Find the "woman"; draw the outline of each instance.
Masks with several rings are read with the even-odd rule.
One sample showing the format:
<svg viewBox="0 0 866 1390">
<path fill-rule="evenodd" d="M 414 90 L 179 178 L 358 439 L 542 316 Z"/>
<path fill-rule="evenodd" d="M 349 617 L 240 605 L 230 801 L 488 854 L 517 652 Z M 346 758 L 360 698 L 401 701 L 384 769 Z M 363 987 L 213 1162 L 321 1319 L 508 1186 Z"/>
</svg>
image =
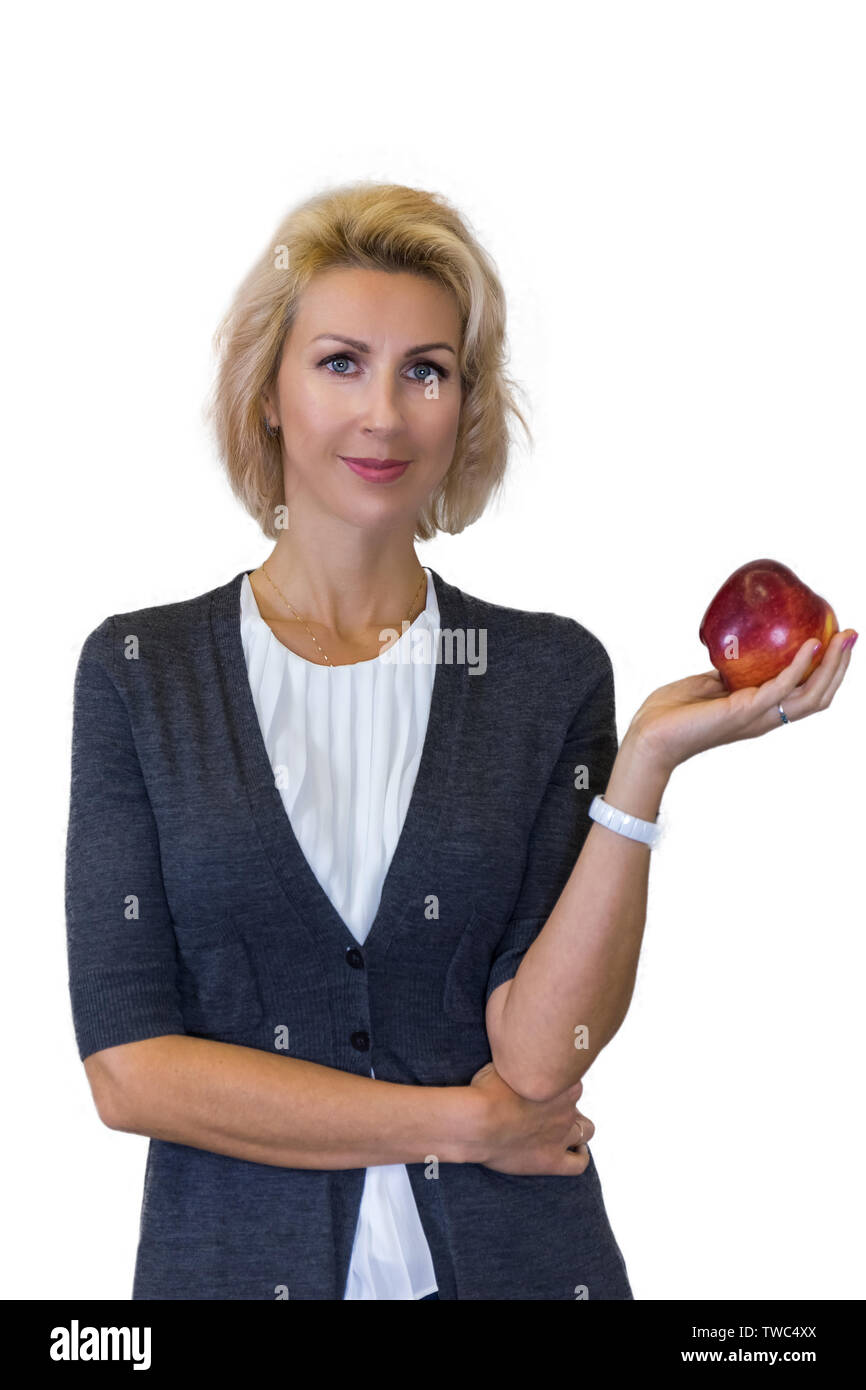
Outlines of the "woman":
<svg viewBox="0 0 866 1390">
<path fill-rule="evenodd" d="M 848 666 L 840 633 L 803 686 L 811 643 L 774 682 L 726 697 L 715 671 L 667 685 L 642 704 L 618 747 L 611 663 L 600 640 L 571 617 L 507 608 L 467 595 L 418 562 L 413 540 L 461 530 L 480 515 L 505 473 L 509 413 L 522 420 L 504 374 L 505 302 L 492 262 L 445 200 L 410 188 L 361 184 L 324 193 L 293 211 L 238 292 L 221 330 L 212 417 L 232 487 L 275 546 L 263 564 L 196 598 L 108 617 L 85 640 L 76 676 L 67 890 L 70 985 L 77 1042 L 100 1116 L 109 1127 L 150 1136 L 133 1299 L 632 1299 L 588 1145 L 594 1126 L 577 1108 L 584 1073 L 621 1024 L 631 997 L 644 922 L 652 826 L 672 768 L 703 749 L 779 726 L 781 700 L 790 723 L 828 705 Z M 605 824 L 606 804 L 634 820 Z"/>
</svg>

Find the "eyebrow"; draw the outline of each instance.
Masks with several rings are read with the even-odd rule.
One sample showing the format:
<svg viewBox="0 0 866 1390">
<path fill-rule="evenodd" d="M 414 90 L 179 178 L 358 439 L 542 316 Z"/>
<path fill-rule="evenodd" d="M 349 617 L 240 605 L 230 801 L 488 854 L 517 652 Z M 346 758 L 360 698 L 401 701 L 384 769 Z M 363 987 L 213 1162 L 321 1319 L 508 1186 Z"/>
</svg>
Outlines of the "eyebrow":
<svg viewBox="0 0 866 1390">
<path fill-rule="evenodd" d="M 349 344 L 357 350 L 365 354 L 371 352 L 368 344 L 345 336 L 332 333 L 322 333 L 311 340 L 311 344 L 322 339 L 328 339 Z M 449 344 L 445 342 L 418 345 L 407 350 L 405 354 L 406 358 L 422 352 L 427 352 L 437 349 L 447 350 L 456 356 L 455 349 Z"/>
</svg>

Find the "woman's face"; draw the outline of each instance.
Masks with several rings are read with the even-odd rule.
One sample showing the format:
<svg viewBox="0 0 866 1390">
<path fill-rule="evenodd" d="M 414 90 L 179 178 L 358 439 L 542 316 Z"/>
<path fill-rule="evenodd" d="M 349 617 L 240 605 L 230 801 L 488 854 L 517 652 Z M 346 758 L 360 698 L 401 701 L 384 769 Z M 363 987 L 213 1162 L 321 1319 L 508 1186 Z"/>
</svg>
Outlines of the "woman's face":
<svg viewBox="0 0 866 1390">
<path fill-rule="evenodd" d="M 446 473 L 454 456 L 462 396 L 457 357 L 460 346 L 460 317 L 453 295 L 437 283 L 413 274 L 341 267 L 320 273 L 308 284 L 284 346 L 274 394 L 264 396 L 271 423 L 281 425 L 287 504 L 338 516 L 348 523 L 366 527 L 404 522 L 411 529 L 422 505 Z M 406 468 L 357 472 L 345 459 L 399 460 Z"/>
</svg>

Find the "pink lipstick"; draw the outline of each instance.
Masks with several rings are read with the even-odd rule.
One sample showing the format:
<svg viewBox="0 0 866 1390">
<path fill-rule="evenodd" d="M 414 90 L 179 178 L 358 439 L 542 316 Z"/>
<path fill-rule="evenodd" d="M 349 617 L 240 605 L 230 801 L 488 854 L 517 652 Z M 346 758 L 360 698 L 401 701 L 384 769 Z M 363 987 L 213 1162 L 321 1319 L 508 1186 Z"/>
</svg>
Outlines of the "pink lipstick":
<svg viewBox="0 0 866 1390">
<path fill-rule="evenodd" d="M 339 456 L 353 472 L 371 482 L 382 483 L 398 478 L 404 473 L 410 462 L 391 459 L 363 458 L 354 458 L 343 456 Z"/>
</svg>

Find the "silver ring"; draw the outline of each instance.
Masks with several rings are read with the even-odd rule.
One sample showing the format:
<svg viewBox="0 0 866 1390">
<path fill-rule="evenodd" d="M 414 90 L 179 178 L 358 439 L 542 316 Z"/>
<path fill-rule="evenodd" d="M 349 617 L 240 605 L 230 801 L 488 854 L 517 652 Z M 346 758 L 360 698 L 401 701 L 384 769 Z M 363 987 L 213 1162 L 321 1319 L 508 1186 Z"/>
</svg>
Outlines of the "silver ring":
<svg viewBox="0 0 866 1390">
<path fill-rule="evenodd" d="M 781 716 L 781 720 L 782 724 L 787 724 L 790 722 L 785 714 L 780 702 L 777 707 Z"/>
</svg>

